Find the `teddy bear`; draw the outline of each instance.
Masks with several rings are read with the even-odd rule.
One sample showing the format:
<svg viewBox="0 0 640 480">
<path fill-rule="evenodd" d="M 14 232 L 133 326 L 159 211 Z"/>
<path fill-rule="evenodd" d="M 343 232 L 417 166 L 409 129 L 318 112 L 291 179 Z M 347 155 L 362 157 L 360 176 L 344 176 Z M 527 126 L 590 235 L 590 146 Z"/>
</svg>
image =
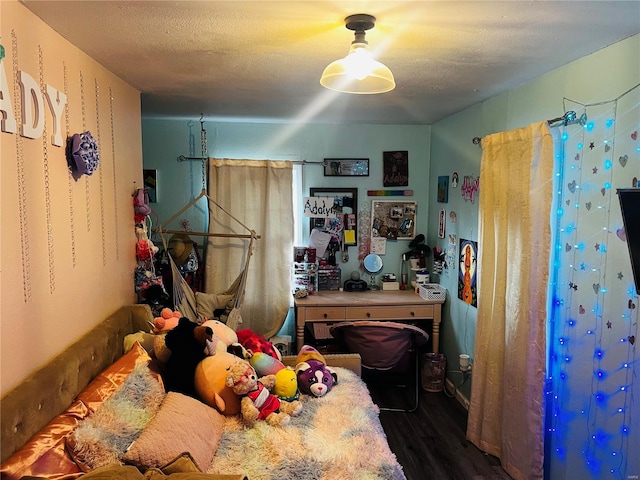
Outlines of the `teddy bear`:
<svg viewBox="0 0 640 480">
<path fill-rule="evenodd" d="M 327 366 L 324 357 L 313 347 L 308 345 L 304 345 L 299 352 L 295 369 L 297 379 L 298 387 L 301 393 L 317 397 L 321 397 L 330 392 L 334 385 L 338 383 L 337 373 L 331 368 Z"/>
<path fill-rule="evenodd" d="M 302 403 L 296 400 L 291 402 L 282 401 L 270 391 L 275 384 L 275 375 L 269 375 L 259 378 L 250 363 L 244 360 L 238 359 L 231 367 L 227 373 L 226 382 L 227 387 L 231 387 L 235 394 L 241 397 L 241 410 L 242 418 L 248 426 L 253 426 L 259 420 L 263 420 L 273 426 L 285 426 L 290 422 L 290 418 L 299 414 L 302 408 Z"/>
<path fill-rule="evenodd" d="M 213 330 L 209 327 L 197 324 L 185 317 L 181 317 L 177 326 L 168 332 L 165 337 L 165 344 L 170 353 L 162 372 L 163 379 L 167 391 L 174 391 L 196 397 L 195 382 L 195 373 L 197 365 L 208 355 L 214 354 L 216 341 Z"/>
</svg>

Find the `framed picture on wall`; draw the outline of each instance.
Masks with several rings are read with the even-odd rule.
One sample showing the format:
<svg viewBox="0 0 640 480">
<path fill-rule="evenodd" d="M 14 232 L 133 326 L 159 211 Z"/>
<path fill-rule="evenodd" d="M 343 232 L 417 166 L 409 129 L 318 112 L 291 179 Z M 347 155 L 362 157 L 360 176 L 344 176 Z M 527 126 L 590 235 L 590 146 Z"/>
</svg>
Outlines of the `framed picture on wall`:
<svg viewBox="0 0 640 480">
<path fill-rule="evenodd" d="M 158 199 L 157 182 L 157 170 L 153 169 L 143 169 L 143 183 L 148 192 L 149 198 L 150 203 L 157 203 Z"/>
<path fill-rule="evenodd" d="M 319 217 L 310 217 L 310 231 L 317 229 L 330 234 L 338 239 L 346 245 L 357 245 L 357 237 L 356 233 L 357 225 L 357 209 L 358 201 L 357 188 L 310 188 L 310 197 L 328 198 L 330 199 L 332 214 Z"/>
<path fill-rule="evenodd" d="M 383 153 L 383 187 L 408 186 L 408 151 L 387 151 Z"/>
<path fill-rule="evenodd" d="M 369 176 L 369 158 L 363 158 L 349 159 L 347 158 L 325 158 L 323 163 L 324 169 L 324 176 Z"/>
<path fill-rule="evenodd" d="M 437 203 L 448 203 L 449 176 L 438 176 L 437 195 Z"/>
<path fill-rule="evenodd" d="M 439 215 L 439 222 L 438 237 L 441 238 L 445 238 L 446 213 L 446 211 L 444 210 L 440 210 Z"/>
<path fill-rule="evenodd" d="M 416 224 L 417 202 L 413 201 L 392 201 L 372 200 L 372 223 L 371 238 L 381 237 L 391 240 L 412 240 L 416 234 Z"/>
</svg>

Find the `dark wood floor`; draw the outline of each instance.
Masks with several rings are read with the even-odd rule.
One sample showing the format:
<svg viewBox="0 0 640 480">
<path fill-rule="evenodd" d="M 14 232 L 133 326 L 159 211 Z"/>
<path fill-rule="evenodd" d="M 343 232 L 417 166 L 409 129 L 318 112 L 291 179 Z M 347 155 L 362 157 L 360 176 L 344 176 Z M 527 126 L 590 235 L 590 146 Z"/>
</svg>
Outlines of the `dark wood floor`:
<svg viewBox="0 0 640 480">
<path fill-rule="evenodd" d="M 436 393 L 421 391 L 418 409 L 412 413 L 402 413 L 381 411 L 380 418 L 391 448 L 402 466 L 408 480 L 506 480 L 512 478 L 501 468 L 499 459 L 481 451 L 465 438 L 467 415 L 466 409 L 455 399 L 448 396 L 444 391 Z M 367 381 L 372 397 L 379 406 L 408 406 L 408 398 L 404 397 L 399 389 L 377 384 L 372 381 Z"/>
</svg>

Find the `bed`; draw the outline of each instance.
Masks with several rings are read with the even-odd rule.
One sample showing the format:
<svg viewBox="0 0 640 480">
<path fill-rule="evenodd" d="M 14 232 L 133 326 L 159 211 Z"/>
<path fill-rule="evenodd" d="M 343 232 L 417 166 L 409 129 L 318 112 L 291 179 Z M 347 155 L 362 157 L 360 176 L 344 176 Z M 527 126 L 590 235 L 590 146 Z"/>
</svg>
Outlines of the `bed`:
<svg viewBox="0 0 640 480">
<path fill-rule="evenodd" d="M 288 479 L 352 479 L 361 478 L 405 480 L 403 471 L 389 447 L 378 417 L 379 412 L 360 376 L 360 364 L 358 355 L 326 355 L 327 363 L 337 371 L 340 382 L 323 398 L 302 396 L 303 411 L 285 427 L 273 427 L 261 422 L 247 429 L 237 415 L 224 415 L 194 399 L 178 399 L 178 394 L 164 392 L 137 396 L 154 399 L 156 410 L 144 412 L 146 424 L 137 425 L 135 440 L 126 448 L 126 458 L 93 468 L 77 456 L 77 444 L 69 441 L 69 437 L 79 438 L 79 431 L 97 427 L 96 422 L 113 410 L 131 383 L 159 377 L 147 352 L 139 342 L 125 352 L 124 344 L 126 335 L 148 330 L 153 317 L 148 305 L 129 305 L 121 308 L 2 398 L 0 405 L 1 477 L 8 480 L 29 477 L 56 479 L 157 478 L 253 480 Z M 296 357 L 284 357 L 284 364 L 293 364 Z M 157 450 L 161 451 L 152 461 L 145 458 Z M 128 416 L 114 415 L 120 420 Z"/>
</svg>

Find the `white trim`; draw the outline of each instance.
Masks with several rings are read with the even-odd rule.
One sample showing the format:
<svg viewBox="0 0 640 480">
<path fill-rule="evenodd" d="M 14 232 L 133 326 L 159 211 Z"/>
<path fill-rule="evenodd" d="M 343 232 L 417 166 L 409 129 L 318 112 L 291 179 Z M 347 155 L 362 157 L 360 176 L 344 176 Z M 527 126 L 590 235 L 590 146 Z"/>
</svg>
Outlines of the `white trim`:
<svg viewBox="0 0 640 480">
<path fill-rule="evenodd" d="M 455 391 L 455 397 L 462 406 L 468 411 L 470 402 L 468 398 L 463 395 L 460 390 L 455 388 L 453 382 L 447 378 L 445 381 L 445 387 L 448 393 L 451 395 L 453 395 Z"/>
</svg>

